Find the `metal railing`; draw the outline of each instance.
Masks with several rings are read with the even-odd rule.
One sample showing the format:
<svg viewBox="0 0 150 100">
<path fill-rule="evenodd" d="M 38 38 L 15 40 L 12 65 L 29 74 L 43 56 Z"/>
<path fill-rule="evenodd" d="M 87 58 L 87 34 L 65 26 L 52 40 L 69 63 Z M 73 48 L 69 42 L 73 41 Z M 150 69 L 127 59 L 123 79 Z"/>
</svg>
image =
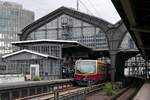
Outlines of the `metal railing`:
<svg viewBox="0 0 150 100">
<path fill-rule="evenodd" d="M 44 94 L 35 95 L 23 98 L 17 99 L 15 100 L 30 100 L 34 99 L 47 100 L 84 100 L 86 95 L 93 92 L 100 90 L 101 90 L 104 85 L 104 83 L 101 84 L 93 85 L 86 87 L 81 87 L 70 89 L 63 91 L 56 90 L 53 92 L 44 93 Z"/>
<path fill-rule="evenodd" d="M 46 96 L 46 93 L 52 93 L 57 90 L 68 88 L 73 86 L 72 81 L 74 80 L 69 79 L 71 80 L 67 79 L 61 79 L 57 80 L 49 81 L 44 81 L 28 82 L 18 83 L 4 84 L 0 85 L 0 100 L 12 100 L 20 98 L 29 97 L 35 95 L 45 94 Z"/>
</svg>

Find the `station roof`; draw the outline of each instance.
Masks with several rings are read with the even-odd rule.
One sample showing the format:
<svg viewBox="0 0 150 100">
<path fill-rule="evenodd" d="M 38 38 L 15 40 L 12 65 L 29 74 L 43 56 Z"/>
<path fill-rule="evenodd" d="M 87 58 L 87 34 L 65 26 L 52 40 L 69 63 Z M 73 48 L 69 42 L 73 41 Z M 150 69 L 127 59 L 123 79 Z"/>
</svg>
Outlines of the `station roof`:
<svg viewBox="0 0 150 100">
<path fill-rule="evenodd" d="M 136 44 L 138 48 L 142 54 L 146 59 L 150 59 L 150 42 L 149 44 L 150 36 L 150 0 L 112 0 L 113 3 L 122 19 L 126 26 L 128 30 Z"/>
<path fill-rule="evenodd" d="M 24 44 L 35 43 L 47 43 L 45 42 L 49 43 L 53 43 L 66 44 L 81 44 L 82 46 L 82 44 L 76 41 L 66 40 L 57 40 L 43 39 L 39 39 L 37 40 L 32 40 L 20 41 L 10 42 L 14 45 Z"/>
<path fill-rule="evenodd" d="M 65 49 L 71 49 L 72 51 L 77 50 L 81 50 L 92 51 L 92 49 L 76 41 L 66 40 L 55 40 L 45 39 L 41 39 L 39 40 L 34 40 L 20 41 L 12 42 L 11 41 L 12 45 L 21 46 L 23 44 L 29 44 L 33 43 L 31 44 L 38 43 L 45 43 L 58 44 L 62 45 L 62 48 Z"/>
<path fill-rule="evenodd" d="M 61 59 L 62 58 L 52 56 L 45 54 L 33 51 L 25 49 L 18 51 L 7 54 L 1 57 L 4 58 L 5 58 L 15 55 L 25 52 L 32 54 L 33 54 L 44 57 L 49 58 L 57 59 Z"/>
</svg>

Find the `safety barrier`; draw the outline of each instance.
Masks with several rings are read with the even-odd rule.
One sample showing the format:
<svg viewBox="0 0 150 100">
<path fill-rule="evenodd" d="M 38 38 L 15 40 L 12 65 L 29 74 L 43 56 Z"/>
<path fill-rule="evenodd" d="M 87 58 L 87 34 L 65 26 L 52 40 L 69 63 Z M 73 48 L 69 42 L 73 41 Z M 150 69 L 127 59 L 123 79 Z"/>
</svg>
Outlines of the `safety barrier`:
<svg viewBox="0 0 150 100">
<path fill-rule="evenodd" d="M 98 91 L 98 90 L 102 89 L 102 88 L 104 84 L 100 84 L 96 85 L 92 85 L 87 87 L 79 87 L 74 89 L 73 87 L 73 89 L 69 89 L 64 91 L 60 91 L 56 90 L 54 92 L 50 92 L 37 95 L 27 97 L 18 99 L 16 100 L 31 100 L 35 99 L 40 100 L 85 100 L 86 95 L 92 92 Z"/>
<path fill-rule="evenodd" d="M 52 92 L 60 89 L 64 89 L 70 87 L 71 87 L 74 85 L 72 84 L 73 80 L 71 79 L 58 79 L 60 80 L 44 81 L 37 81 L 21 82 L 13 83 L 1 84 L 0 87 L 0 100 L 13 100 L 19 98 L 30 96 L 43 93 Z"/>
</svg>

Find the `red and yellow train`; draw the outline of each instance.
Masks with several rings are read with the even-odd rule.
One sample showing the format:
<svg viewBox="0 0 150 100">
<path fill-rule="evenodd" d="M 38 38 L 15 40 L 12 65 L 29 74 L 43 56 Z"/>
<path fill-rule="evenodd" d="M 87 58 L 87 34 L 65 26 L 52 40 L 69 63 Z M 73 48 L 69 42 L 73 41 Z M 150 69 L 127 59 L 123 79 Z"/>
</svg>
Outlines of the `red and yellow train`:
<svg viewBox="0 0 150 100">
<path fill-rule="evenodd" d="M 105 81 L 109 76 L 110 78 L 109 67 L 110 69 L 110 64 L 107 63 L 100 60 L 77 60 L 75 64 L 75 67 L 74 80 L 78 85 L 88 85 L 90 82 L 90 84 L 94 84 L 96 83 Z"/>
</svg>

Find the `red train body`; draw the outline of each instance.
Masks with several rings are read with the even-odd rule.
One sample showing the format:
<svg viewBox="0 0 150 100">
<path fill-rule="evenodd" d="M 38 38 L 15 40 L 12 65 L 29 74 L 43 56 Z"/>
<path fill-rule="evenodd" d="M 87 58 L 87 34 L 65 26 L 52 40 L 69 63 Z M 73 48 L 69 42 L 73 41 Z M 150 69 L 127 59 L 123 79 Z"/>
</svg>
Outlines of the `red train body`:
<svg viewBox="0 0 150 100">
<path fill-rule="evenodd" d="M 110 76 L 109 72 L 109 68 L 110 64 L 108 64 L 99 60 L 80 60 L 76 61 L 75 67 L 74 80 L 78 85 L 87 85 L 90 84 L 88 83 L 93 84 L 104 81 Z"/>
</svg>

